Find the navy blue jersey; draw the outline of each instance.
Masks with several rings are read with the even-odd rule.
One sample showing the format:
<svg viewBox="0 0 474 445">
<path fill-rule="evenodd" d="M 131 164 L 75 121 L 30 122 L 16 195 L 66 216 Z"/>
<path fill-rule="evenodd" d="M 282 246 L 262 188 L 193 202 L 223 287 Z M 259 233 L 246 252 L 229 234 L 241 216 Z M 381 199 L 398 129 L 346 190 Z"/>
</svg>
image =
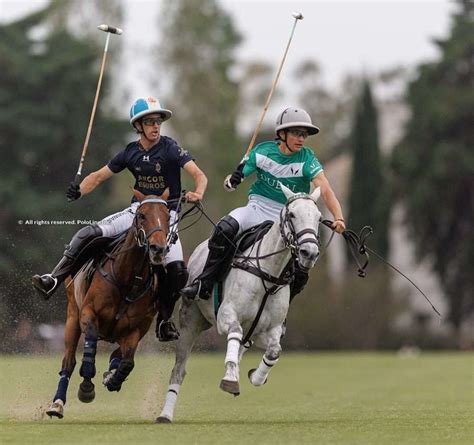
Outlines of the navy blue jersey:
<svg viewBox="0 0 474 445">
<path fill-rule="evenodd" d="M 168 186 L 170 193 L 169 200 L 180 198 L 181 184 L 180 169 L 188 162 L 193 160 L 192 156 L 178 145 L 176 141 L 169 137 L 165 136 L 161 136 L 159 142 L 147 151 L 143 149 L 138 141 L 133 142 L 128 144 L 127 147 L 110 160 L 108 166 L 112 172 L 117 173 L 127 168 L 132 173 L 135 178 L 135 183 L 134 188 L 146 195 L 154 194 L 161 195 Z M 178 206 L 178 202 L 169 204 L 170 209 L 175 210 Z M 131 202 L 137 201 L 134 195 Z"/>
</svg>

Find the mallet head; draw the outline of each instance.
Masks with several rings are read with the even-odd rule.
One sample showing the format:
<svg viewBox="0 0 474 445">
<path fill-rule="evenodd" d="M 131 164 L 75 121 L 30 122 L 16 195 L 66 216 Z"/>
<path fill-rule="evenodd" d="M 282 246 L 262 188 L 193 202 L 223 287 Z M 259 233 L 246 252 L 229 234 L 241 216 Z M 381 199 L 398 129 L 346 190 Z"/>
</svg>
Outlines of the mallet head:
<svg viewBox="0 0 474 445">
<path fill-rule="evenodd" d="M 293 12 L 292 15 L 296 20 L 302 20 L 304 18 L 302 14 L 303 13 L 297 12 Z"/>
<path fill-rule="evenodd" d="M 111 33 L 115 34 L 120 35 L 123 33 L 123 30 L 119 28 L 114 27 L 104 24 L 102 24 L 97 27 L 97 28 L 102 31 Z"/>
</svg>

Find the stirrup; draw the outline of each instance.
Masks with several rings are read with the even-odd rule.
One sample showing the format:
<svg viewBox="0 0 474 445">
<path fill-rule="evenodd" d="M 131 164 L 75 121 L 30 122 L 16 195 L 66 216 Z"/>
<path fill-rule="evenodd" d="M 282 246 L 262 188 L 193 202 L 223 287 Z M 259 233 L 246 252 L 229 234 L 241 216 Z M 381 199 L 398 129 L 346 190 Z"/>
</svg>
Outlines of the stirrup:
<svg viewBox="0 0 474 445">
<path fill-rule="evenodd" d="M 214 289 L 214 284 L 212 283 L 210 288 L 209 290 L 207 286 L 203 286 L 202 284 L 202 280 L 200 280 L 199 283 L 199 289 L 197 295 L 200 299 L 204 300 L 208 300 L 212 297 L 213 287 Z"/>
<path fill-rule="evenodd" d="M 169 320 L 163 320 L 159 323 L 157 331 L 157 336 L 159 341 L 164 342 L 178 340 L 180 334 L 176 328 L 172 320 L 168 319 Z M 166 334 L 163 332 L 166 328 L 167 330 Z"/>
<path fill-rule="evenodd" d="M 201 280 L 196 280 L 191 284 L 181 289 L 179 292 L 182 297 L 190 300 L 194 300 L 198 297 L 199 297 L 202 285 L 202 284 Z M 193 294 L 190 294 L 189 290 L 192 290 Z M 197 290 L 193 289 L 197 286 Z"/>
<path fill-rule="evenodd" d="M 56 290 L 58 286 L 58 279 L 50 274 L 45 274 L 40 276 L 38 275 L 33 276 L 32 281 L 33 287 L 34 285 L 35 290 L 40 293 L 45 300 L 48 300 L 53 294 Z M 44 277 L 47 277 L 53 280 L 54 282 L 53 286 L 48 290 L 45 289 L 43 285 L 43 281 L 42 281 Z"/>
</svg>

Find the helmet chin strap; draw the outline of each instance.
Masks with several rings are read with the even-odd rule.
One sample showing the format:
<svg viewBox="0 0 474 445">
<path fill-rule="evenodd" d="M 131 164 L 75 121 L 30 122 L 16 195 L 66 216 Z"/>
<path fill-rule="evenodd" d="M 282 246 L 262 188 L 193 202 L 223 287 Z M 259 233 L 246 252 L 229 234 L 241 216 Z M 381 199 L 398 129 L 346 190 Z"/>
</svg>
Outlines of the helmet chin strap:
<svg viewBox="0 0 474 445">
<path fill-rule="evenodd" d="M 141 130 L 136 127 L 135 127 L 138 133 L 142 138 L 142 136 L 148 141 L 151 143 L 153 142 L 153 140 L 147 137 L 146 133 L 143 129 L 143 126 L 140 120 L 139 122 L 136 122 L 140 125 L 141 129 Z"/>
<path fill-rule="evenodd" d="M 285 139 L 281 138 L 280 139 L 284 144 L 288 150 L 292 153 L 296 152 L 290 148 L 287 143 L 287 132 L 286 130 L 282 130 L 284 134 L 284 138 Z"/>
</svg>

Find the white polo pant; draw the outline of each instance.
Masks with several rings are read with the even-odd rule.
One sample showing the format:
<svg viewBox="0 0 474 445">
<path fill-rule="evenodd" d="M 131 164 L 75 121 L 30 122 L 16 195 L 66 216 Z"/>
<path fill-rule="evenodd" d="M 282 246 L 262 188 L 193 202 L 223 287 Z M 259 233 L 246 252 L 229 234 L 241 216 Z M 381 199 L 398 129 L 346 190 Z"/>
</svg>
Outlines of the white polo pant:
<svg viewBox="0 0 474 445">
<path fill-rule="evenodd" d="M 275 221 L 279 220 L 280 213 L 284 205 L 259 195 L 250 195 L 249 200 L 246 206 L 235 209 L 228 214 L 239 222 L 239 230 L 238 235 L 251 227 L 262 223 L 267 220 L 275 222 Z"/>
</svg>

